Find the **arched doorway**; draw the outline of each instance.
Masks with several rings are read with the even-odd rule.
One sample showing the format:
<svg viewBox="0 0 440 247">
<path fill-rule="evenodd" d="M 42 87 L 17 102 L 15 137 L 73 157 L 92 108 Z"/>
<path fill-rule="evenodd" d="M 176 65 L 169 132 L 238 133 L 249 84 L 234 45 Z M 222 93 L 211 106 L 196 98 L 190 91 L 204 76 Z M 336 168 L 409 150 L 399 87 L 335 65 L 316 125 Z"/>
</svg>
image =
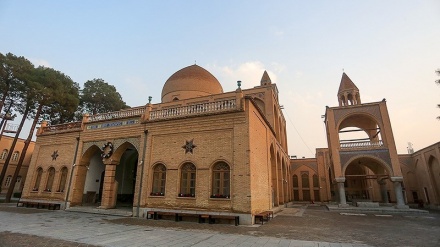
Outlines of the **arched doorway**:
<svg viewBox="0 0 440 247">
<path fill-rule="evenodd" d="M 118 183 L 117 194 L 116 207 L 133 207 L 133 202 L 135 189 L 135 185 L 137 169 L 138 157 L 138 153 L 135 147 L 129 143 L 125 143 L 119 148 L 124 150 L 119 163 L 116 167 L 115 179 Z"/>
<path fill-rule="evenodd" d="M 85 182 L 83 192 L 83 205 L 95 205 L 99 206 L 101 201 L 102 195 L 102 190 L 103 176 L 101 175 L 105 173 L 105 166 L 102 161 L 102 159 L 100 155 L 100 151 L 93 155 L 88 166 L 86 166 L 87 169 Z"/>
<path fill-rule="evenodd" d="M 272 181 L 271 185 L 272 189 L 272 207 L 278 206 L 278 179 L 277 168 L 275 152 L 273 146 L 274 145 L 271 145 L 270 150 L 270 154 L 271 174 L 271 181 Z"/>
<path fill-rule="evenodd" d="M 81 158 L 79 164 L 75 166 L 76 176 L 74 177 L 72 194 L 71 201 L 71 206 L 81 205 L 90 206 L 100 206 L 101 199 L 102 195 L 102 175 L 105 170 L 105 166 L 102 160 L 101 156 L 101 152 L 100 148 L 95 145 L 93 145 L 86 150 Z"/>
<path fill-rule="evenodd" d="M 430 174 L 431 183 L 433 187 L 436 196 L 440 201 L 440 165 L 439 160 L 434 157 L 435 156 L 430 156 L 429 160 L 428 161 L 429 172 Z"/>
<path fill-rule="evenodd" d="M 391 193 L 392 189 L 390 178 L 390 172 L 386 164 L 382 161 L 374 157 L 364 156 L 360 156 L 352 159 L 345 167 L 344 171 L 345 181 L 344 185 L 345 189 L 345 194 L 347 202 L 368 201 L 372 201 L 384 203 L 389 203 L 392 198 L 393 193 Z"/>
</svg>

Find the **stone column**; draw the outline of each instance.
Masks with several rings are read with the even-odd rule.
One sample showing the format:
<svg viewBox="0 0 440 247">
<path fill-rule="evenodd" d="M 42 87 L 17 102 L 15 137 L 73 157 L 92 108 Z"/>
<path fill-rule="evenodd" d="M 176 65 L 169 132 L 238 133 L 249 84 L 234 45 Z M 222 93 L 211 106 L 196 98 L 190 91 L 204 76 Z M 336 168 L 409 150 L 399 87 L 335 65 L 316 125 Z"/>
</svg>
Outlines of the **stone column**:
<svg viewBox="0 0 440 247">
<path fill-rule="evenodd" d="M 386 178 L 378 178 L 377 181 L 380 186 L 380 190 L 382 201 L 382 203 L 388 204 L 389 203 L 387 191 L 386 182 Z"/>
<path fill-rule="evenodd" d="M 102 193 L 103 193 L 100 208 L 108 209 L 117 207 L 116 206 L 116 200 L 115 196 L 117 195 L 115 190 L 117 190 L 117 188 L 115 185 L 116 164 L 106 164 L 105 169 L 105 174 Z"/>
<path fill-rule="evenodd" d="M 141 119 L 142 122 L 146 122 L 150 120 L 150 112 L 152 111 L 152 107 L 151 103 L 147 103 L 149 104 L 146 104 L 144 113 L 142 114 Z M 151 100 L 151 96 L 150 95 L 149 100 Z"/>
<path fill-rule="evenodd" d="M 344 178 L 346 177 L 339 177 L 335 179 L 338 185 L 339 203 L 339 207 L 347 207 L 348 205 L 346 201 L 345 190 L 344 183 L 346 179 Z"/>
<path fill-rule="evenodd" d="M 406 205 L 405 204 L 403 196 L 401 182 L 403 182 L 403 177 L 392 177 L 390 178 L 393 183 L 394 183 L 394 187 L 396 198 L 397 203 L 395 206 L 395 208 L 400 209 L 407 209 L 410 207 Z"/>
<path fill-rule="evenodd" d="M 244 106 L 243 97 L 244 99 L 243 93 L 240 87 L 241 85 L 241 80 L 236 83 L 239 84 L 239 83 L 240 82 L 240 84 L 237 89 L 236 92 L 236 108 L 240 110 L 244 110 Z"/>
</svg>

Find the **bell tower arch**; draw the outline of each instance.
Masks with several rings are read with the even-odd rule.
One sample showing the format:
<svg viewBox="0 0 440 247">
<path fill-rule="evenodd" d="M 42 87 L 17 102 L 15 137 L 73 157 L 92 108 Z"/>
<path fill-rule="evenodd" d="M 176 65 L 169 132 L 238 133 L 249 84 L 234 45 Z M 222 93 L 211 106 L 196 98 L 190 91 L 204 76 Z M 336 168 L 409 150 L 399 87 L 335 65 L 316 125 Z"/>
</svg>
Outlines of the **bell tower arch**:
<svg viewBox="0 0 440 247">
<path fill-rule="evenodd" d="M 366 196 L 367 190 L 364 194 L 350 195 L 350 191 L 346 192 L 347 181 L 359 180 L 357 184 L 371 184 L 371 180 L 375 180 L 382 185 L 382 189 L 386 194 L 386 182 L 393 183 L 395 198 L 397 203 L 395 208 L 407 208 L 403 200 L 402 187 L 401 183 L 403 179 L 400 168 L 393 133 L 385 99 L 379 102 L 365 103 L 361 103 L 359 89 L 345 73 L 343 72 L 338 92 L 339 107 L 326 107 L 325 121 L 329 151 L 331 159 L 331 165 L 334 172 L 334 180 L 337 181 L 340 206 L 347 206 L 347 199 L 351 199 L 357 196 Z M 382 198 L 387 197 L 383 195 Z"/>
</svg>

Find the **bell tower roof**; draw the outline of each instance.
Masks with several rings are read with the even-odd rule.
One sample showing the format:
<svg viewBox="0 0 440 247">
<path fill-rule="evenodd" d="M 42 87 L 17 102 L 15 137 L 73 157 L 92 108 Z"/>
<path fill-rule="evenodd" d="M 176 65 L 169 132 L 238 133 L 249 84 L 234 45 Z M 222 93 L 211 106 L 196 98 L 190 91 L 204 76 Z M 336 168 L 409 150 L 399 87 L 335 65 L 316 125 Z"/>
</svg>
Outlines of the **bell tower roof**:
<svg viewBox="0 0 440 247">
<path fill-rule="evenodd" d="M 266 70 L 265 70 L 262 76 L 260 83 L 261 86 L 270 85 L 272 83 L 270 78 Z"/>
<path fill-rule="evenodd" d="M 359 90 L 357 87 L 347 75 L 345 72 L 343 72 L 338 92 L 338 96 L 339 106 L 357 105 L 362 103 L 361 102 Z"/>
<path fill-rule="evenodd" d="M 347 75 L 344 71 L 343 73 L 340 84 L 339 88 L 338 93 L 339 94 L 344 91 L 350 91 L 355 90 L 359 91 L 359 89 L 357 87 Z"/>
</svg>

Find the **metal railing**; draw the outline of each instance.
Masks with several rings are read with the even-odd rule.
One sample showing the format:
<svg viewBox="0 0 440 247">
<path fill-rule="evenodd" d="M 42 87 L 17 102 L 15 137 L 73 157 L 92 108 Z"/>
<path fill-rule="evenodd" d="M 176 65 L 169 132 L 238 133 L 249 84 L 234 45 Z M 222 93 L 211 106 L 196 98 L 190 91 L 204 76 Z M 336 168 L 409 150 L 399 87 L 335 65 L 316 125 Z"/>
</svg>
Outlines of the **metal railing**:
<svg viewBox="0 0 440 247">
<path fill-rule="evenodd" d="M 370 142 L 372 141 L 364 141 L 362 142 L 354 142 L 340 143 L 340 148 L 343 149 L 372 149 L 379 148 L 384 146 L 382 141 Z"/>
<path fill-rule="evenodd" d="M 6 133 L 16 133 L 19 127 L 19 125 L 17 124 L 6 123 L 8 124 L 6 125 L 3 131 Z"/>
</svg>

